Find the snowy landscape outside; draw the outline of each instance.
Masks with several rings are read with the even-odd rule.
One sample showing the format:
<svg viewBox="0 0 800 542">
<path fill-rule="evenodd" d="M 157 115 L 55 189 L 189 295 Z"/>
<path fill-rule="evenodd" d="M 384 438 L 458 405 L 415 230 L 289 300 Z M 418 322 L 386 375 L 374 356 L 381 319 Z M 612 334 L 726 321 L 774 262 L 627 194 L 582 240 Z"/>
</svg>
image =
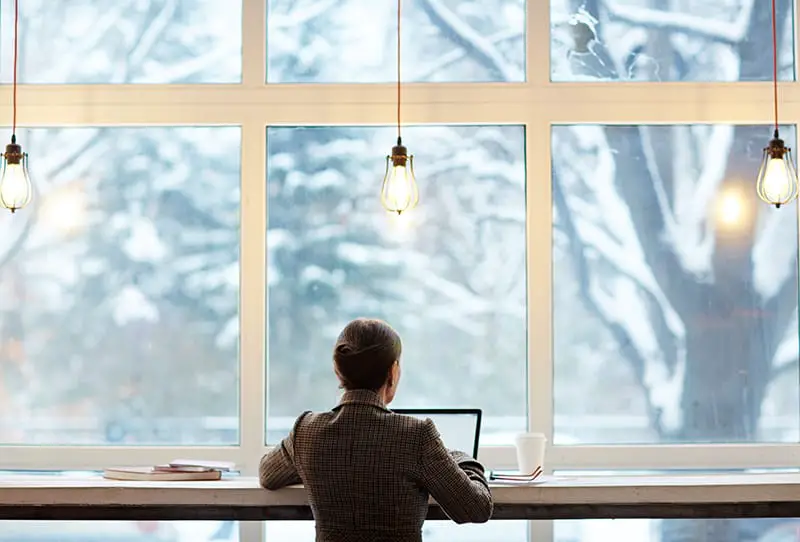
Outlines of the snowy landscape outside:
<svg viewBox="0 0 800 542">
<path fill-rule="evenodd" d="M 484 410 L 484 444 L 508 445 L 527 422 L 525 183 L 552 183 L 554 441 L 555 445 L 797 442 L 800 437 L 797 298 L 797 212 L 794 206 L 776 211 L 757 202 L 752 182 L 771 126 L 558 124 L 551 127 L 552 178 L 525 180 L 525 125 L 408 126 L 403 137 L 415 157 L 424 206 L 397 221 L 375 205 L 385 155 L 395 139 L 393 128 L 348 126 L 266 127 L 268 343 L 267 441 L 277 443 L 300 410 L 329 408 L 339 395 L 329 356 L 336 334 L 349 319 L 365 314 L 388 319 L 404 335 L 404 375 L 396 407 L 478 407 Z M 36 199 L 24 213 L 0 216 L 0 442 L 5 444 L 232 445 L 239 443 L 239 295 L 239 227 L 241 130 L 237 125 L 22 128 L 18 137 L 30 154 Z M 235 84 L 241 82 L 241 3 L 206 0 L 22 0 L 20 80 L 38 84 Z M 620 86 L 632 81 L 765 82 L 771 79 L 770 20 L 759 0 L 551 0 L 551 77 L 554 85 L 577 81 Z M 374 83 L 394 80 L 395 3 L 388 0 L 269 0 L 268 83 Z M 403 68 L 408 82 L 525 82 L 524 0 L 406 0 Z M 553 523 L 557 542 L 746 542 L 787 542 L 799 539 L 794 520 L 602 520 Z M 77 542 L 239 540 L 234 522 L 169 524 L 117 525 L 113 533 L 91 524 L 72 523 Z M 527 522 L 496 522 L 475 527 L 429 521 L 425 541 L 527 540 Z M 794 80 L 793 2 L 778 0 L 780 77 Z M 11 19 L 7 2 L 0 7 L 0 76 L 11 80 Z M 313 523 L 270 523 L 266 528 L 269 540 L 313 540 Z M 797 147 L 793 126 L 781 128 L 788 145 Z"/>
</svg>

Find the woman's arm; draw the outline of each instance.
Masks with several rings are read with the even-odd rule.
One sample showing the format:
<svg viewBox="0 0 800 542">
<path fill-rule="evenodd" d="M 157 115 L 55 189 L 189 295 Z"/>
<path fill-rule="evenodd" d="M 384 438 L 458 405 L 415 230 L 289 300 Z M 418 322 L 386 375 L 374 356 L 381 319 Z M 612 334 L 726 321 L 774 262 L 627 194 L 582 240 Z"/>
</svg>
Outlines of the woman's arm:
<svg viewBox="0 0 800 542">
<path fill-rule="evenodd" d="M 304 412 L 296 421 L 288 436 L 282 440 L 280 444 L 262 457 L 259 467 L 259 480 L 262 487 L 272 490 L 276 490 L 291 485 L 302 483 L 294 462 L 294 447 L 295 437 L 300 423 L 309 412 Z"/>
<path fill-rule="evenodd" d="M 483 523 L 490 519 L 493 509 L 492 496 L 485 478 L 483 466 L 475 460 L 463 454 L 449 452 L 445 447 L 433 422 L 429 418 L 424 422 L 419 467 L 419 479 L 421 484 L 434 498 L 448 516 L 457 523 Z"/>
</svg>

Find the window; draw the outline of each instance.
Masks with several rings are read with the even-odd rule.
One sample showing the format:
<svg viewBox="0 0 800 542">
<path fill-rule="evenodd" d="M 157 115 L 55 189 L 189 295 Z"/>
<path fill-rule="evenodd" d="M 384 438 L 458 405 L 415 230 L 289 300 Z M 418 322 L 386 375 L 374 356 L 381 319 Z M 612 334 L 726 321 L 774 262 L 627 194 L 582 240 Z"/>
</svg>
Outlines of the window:
<svg viewBox="0 0 800 542">
<path fill-rule="evenodd" d="M 795 464 L 800 453 L 797 203 L 773 209 L 753 198 L 757 163 L 771 135 L 771 24 L 762 0 L 403 0 L 403 138 L 416 159 L 421 206 L 399 220 L 381 211 L 378 195 L 386 156 L 395 140 L 395 4 L 389 0 L 62 0 L 21 2 L 19 138 L 30 158 L 36 199 L 14 215 L 0 211 L 0 469 L 93 471 L 113 464 L 150 465 L 185 456 L 234 461 L 245 475 L 255 475 L 261 455 L 284 436 L 301 410 L 330 408 L 339 398 L 330 355 L 336 335 L 350 318 L 365 315 L 385 318 L 401 332 L 406 350 L 397 407 L 481 407 L 485 413 L 479 458 L 491 469 L 515 468 L 514 435 L 527 428 L 547 435 L 546 473 L 587 469 L 626 470 L 781 468 Z M 659 521 L 599 523 L 499 522 L 472 528 L 431 521 L 425 535 L 445 540 L 502 539 L 571 542 L 629 538 L 666 542 L 777 542 L 788 525 L 746 520 L 730 537 L 709 522 L 686 520 L 668 534 Z M 781 134 L 795 148 L 800 86 L 796 79 L 795 1 L 778 0 Z M 311 523 L 160 524 L 161 540 L 281 540 L 310 533 Z M 9 83 L 12 64 L 12 3 L 0 2 L 0 82 Z M 70 522 L 76 537 L 141 539 L 141 523 L 110 524 L 111 533 Z M 0 108 L 9 123 L 11 88 L 4 83 Z M 14 524 L 35 534 L 36 524 Z"/>
<path fill-rule="evenodd" d="M 596 9 L 587 9 L 587 4 L 568 0 L 550 0 L 551 32 L 551 75 L 553 81 L 772 81 L 772 61 L 771 10 L 761 3 L 720 0 L 689 0 L 682 2 L 644 2 L 640 0 L 605 0 L 590 3 Z M 779 71 L 783 80 L 795 80 L 793 1 L 778 2 L 779 40 Z"/>
<path fill-rule="evenodd" d="M 268 0 L 268 77 L 270 82 L 345 83 L 376 83 L 396 80 L 396 2 L 390 0 L 321 2 L 317 0 Z M 525 80 L 525 0 L 411 0 L 404 3 L 402 41 L 404 80 L 420 82 L 458 82 L 467 81 L 516 82 Z"/>
<path fill-rule="evenodd" d="M 17 213 L 0 215 L 5 236 L 0 278 L 0 444 L 78 445 L 97 444 L 234 444 L 238 442 L 238 221 L 240 129 L 233 127 L 83 128 L 24 130 L 18 136 L 31 155 L 31 174 L 37 192 L 31 206 Z"/>
<path fill-rule="evenodd" d="M 193 542 L 238 542 L 236 523 L 211 521 L 195 522 L 171 521 L 129 521 L 125 522 L 107 521 L 1 521 L 0 526 L 3 541 L 13 541 L 60 542 L 70 540 L 89 542 L 125 541 L 130 542 L 178 542 L 189 539 Z"/>
<path fill-rule="evenodd" d="M 427 542 L 484 542 L 488 540 L 495 540 L 507 542 L 523 542 L 527 540 L 527 522 L 506 520 L 482 524 L 473 524 L 457 525 L 444 521 L 427 521 L 423 527 L 423 539 Z M 265 522 L 266 540 L 292 540 L 296 542 L 314 542 L 315 534 L 313 522 L 305 521 L 281 521 L 279 522 Z"/>
<path fill-rule="evenodd" d="M 0 525 L 0 539 L 4 542 L 62 542 L 66 541 L 89 542 L 125 541 L 130 542 L 180 542 L 184 540 L 190 540 L 194 542 L 239 542 L 237 522 L 229 521 L 153 521 L 143 520 L 121 521 L 17 521 L 1 520 Z M 52 474 L 59 474 L 65 477 L 84 476 L 90 473 L 73 471 Z M 28 476 L 36 474 L 31 472 L 23 473 L 0 471 L 1 476 L 20 474 Z"/>
<path fill-rule="evenodd" d="M 605 540 L 626 540 L 641 542 L 662 542 L 674 540 L 714 540 L 737 541 L 754 540 L 760 542 L 790 542 L 796 539 L 800 521 L 792 518 L 770 518 L 768 519 L 743 519 L 739 520 L 719 519 L 688 520 L 680 519 L 629 519 L 571 520 L 554 522 L 553 538 L 555 542 L 597 542 Z"/>
<path fill-rule="evenodd" d="M 760 148 L 771 136 L 772 127 L 739 125 L 631 126 L 570 125 L 553 127 L 553 257 L 555 440 L 559 443 L 719 442 L 796 441 L 800 436 L 796 363 L 798 357 L 797 308 L 797 214 L 794 206 L 778 211 L 759 201 L 753 186 L 753 173 L 759 169 Z M 783 127 L 784 137 L 794 146 L 793 127 Z"/>
<path fill-rule="evenodd" d="M 147 0 L 114 2 L 110 4 L 104 0 L 61 0 L 55 3 L 44 0 L 25 0 L 20 2 L 20 52 L 18 76 L 22 83 L 70 83 L 79 84 L 112 83 L 232 83 L 240 82 L 242 45 L 241 0 L 222 2 L 211 0 Z M 14 2 L 5 2 L 0 13 L 0 54 L 3 82 L 12 81 L 13 72 Z"/>
<path fill-rule="evenodd" d="M 268 443 L 274 443 L 288 432 L 295 417 L 305 409 L 329 409 L 336 403 L 338 383 L 332 369 L 332 347 L 340 330 L 350 319 L 366 315 L 383 318 L 396 327 L 404 340 L 403 373 L 395 407 L 483 407 L 485 444 L 511 444 L 514 434 L 526 428 L 525 194 L 524 129 L 519 126 L 430 126 L 407 128 L 403 138 L 414 158 L 424 206 L 406 215 L 389 215 L 380 206 L 377 198 L 386 156 L 396 136 L 393 128 L 322 127 L 269 129 L 268 136 L 268 320 L 269 324 L 268 381 Z"/>
<path fill-rule="evenodd" d="M 554 542 L 598 542 L 606 540 L 614 540 L 650 542 L 666 542 L 674 540 L 685 540 L 781 542 L 789 542 L 797 539 L 797 530 L 800 524 L 797 518 L 749 518 L 745 519 L 613 519 L 561 520 L 552 522 Z M 598 472 L 584 471 L 559 473 L 564 475 L 586 477 L 600 475 L 667 475 L 671 472 Z M 687 472 L 678 472 L 679 476 Z"/>
</svg>

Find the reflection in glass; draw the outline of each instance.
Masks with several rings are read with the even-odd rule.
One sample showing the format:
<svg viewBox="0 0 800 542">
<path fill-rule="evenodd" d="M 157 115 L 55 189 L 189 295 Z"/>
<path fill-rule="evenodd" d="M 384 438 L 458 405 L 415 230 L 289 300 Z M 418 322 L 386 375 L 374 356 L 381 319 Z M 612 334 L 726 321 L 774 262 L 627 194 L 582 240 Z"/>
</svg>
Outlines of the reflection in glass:
<svg viewBox="0 0 800 542">
<path fill-rule="evenodd" d="M 771 11 L 767 0 L 686 0 L 679 2 L 656 0 L 549 0 L 551 8 L 551 76 L 553 81 L 772 81 L 772 56 Z M 780 79 L 794 80 L 794 54 L 793 1 L 778 1 L 777 6 L 779 62 Z"/>
<path fill-rule="evenodd" d="M 341 328 L 352 318 L 363 316 L 383 318 L 397 328 L 404 340 L 403 375 L 395 407 L 478 407 L 484 409 L 483 444 L 512 443 L 514 434 L 526 427 L 526 333 L 524 128 L 517 126 L 407 127 L 406 132 L 418 147 L 417 160 L 426 167 L 420 174 L 420 206 L 399 216 L 386 213 L 375 196 L 380 184 L 374 173 L 381 164 L 385 141 L 392 138 L 393 128 L 326 127 L 322 128 L 271 128 L 268 132 L 268 381 L 268 442 L 274 443 L 287 433 L 295 417 L 306 409 L 329 409 L 338 401 L 339 389 L 332 368 L 332 347 Z"/>
<path fill-rule="evenodd" d="M 238 83 L 241 79 L 242 35 L 242 0 L 146 0 L 134 1 L 82 0 L 24 0 L 20 5 L 20 35 L 22 40 L 29 39 L 31 44 L 21 43 L 18 76 L 22 83 L 83 84 L 132 83 L 190 84 L 195 83 Z M 2 82 L 11 81 L 13 68 L 13 2 L 4 2 L 0 8 L 0 63 Z"/>
<path fill-rule="evenodd" d="M 30 164 L 37 183 L 37 196 L 22 213 L 0 213 L 3 241 L 0 245 L 0 444 L 230 444 L 238 442 L 239 155 L 240 129 L 233 127 L 195 128 L 80 128 L 27 130 L 24 138 L 41 158 Z"/>
<path fill-rule="evenodd" d="M 772 130 L 765 126 L 698 125 L 675 126 L 578 125 L 553 127 L 553 262 L 555 443 L 796 442 L 800 434 L 798 415 L 797 250 L 797 205 L 775 209 L 760 202 L 751 180 L 759 165 L 761 142 Z M 784 127 L 788 142 L 794 143 L 794 130 Z"/>
<path fill-rule="evenodd" d="M 322 2 L 318 0 L 268 0 L 268 80 L 272 82 L 369 83 L 395 81 L 396 29 L 396 2 L 387 0 L 341 0 L 334 2 Z M 412 0 L 403 3 L 402 49 L 403 53 L 403 80 L 413 82 L 519 82 L 525 80 L 525 0 Z"/>
</svg>

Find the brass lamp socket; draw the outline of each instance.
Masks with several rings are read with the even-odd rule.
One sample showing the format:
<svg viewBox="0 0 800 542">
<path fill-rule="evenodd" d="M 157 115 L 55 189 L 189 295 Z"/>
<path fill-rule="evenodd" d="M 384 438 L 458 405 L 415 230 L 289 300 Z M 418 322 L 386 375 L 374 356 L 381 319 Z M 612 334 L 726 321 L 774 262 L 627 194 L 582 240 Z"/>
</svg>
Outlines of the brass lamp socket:
<svg viewBox="0 0 800 542">
<path fill-rule="evenodd" d="M 768 145 L 763 151 L 768 154 L 771 159 L 782 159 L 786 153 L 792 149 L 787 148 L 784 141 L 778 137 L 773 137 L 775 138 L 771 139 Z"/>
<path fill-rule="evenodd" d="M 391 161 L 392 159 L 393 166 L 397 167 L 406 165 L 408 158 L 407 148 L 402 145 L 397 145 L 392 148 Z"/>
<path fill-rule="evenodd" d="M 15 143 L 11 143 L 6 146 L 4 157 L 7 163 L 8 164 L 20 164 L 24 156 L 21 145 Z"/>
</svg>

